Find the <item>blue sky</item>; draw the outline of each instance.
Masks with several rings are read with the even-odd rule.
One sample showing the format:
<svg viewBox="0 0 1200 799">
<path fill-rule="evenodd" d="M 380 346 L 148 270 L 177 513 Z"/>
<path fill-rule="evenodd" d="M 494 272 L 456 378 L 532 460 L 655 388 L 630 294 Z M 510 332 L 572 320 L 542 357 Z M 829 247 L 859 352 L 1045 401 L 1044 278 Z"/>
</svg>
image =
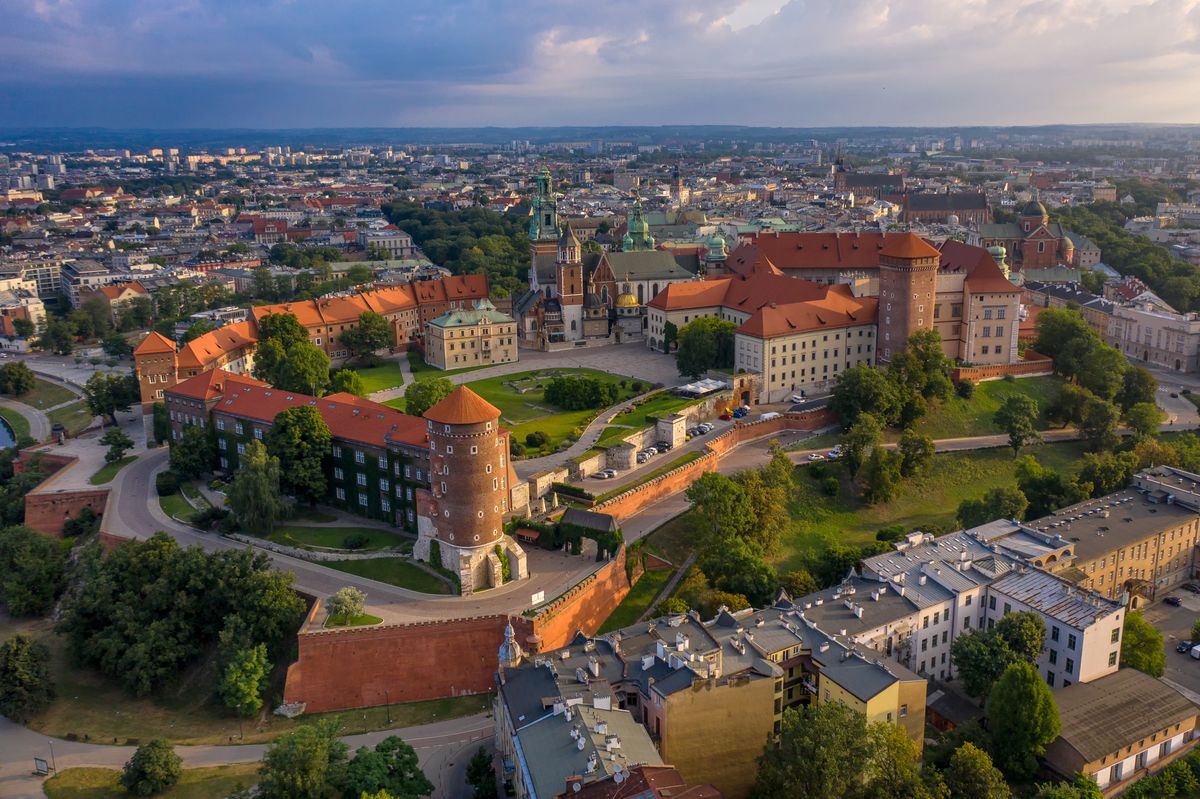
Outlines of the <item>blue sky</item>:
<svg viewBox="0 0 1200 799">
<path fill-rule="evenodd" d="M 270 127 L 665 124 L 830 125 L 934 125 L 1200 121 L 1200 0 L 557 0 L 0 0 L 0 126 Z"/>
</svg>

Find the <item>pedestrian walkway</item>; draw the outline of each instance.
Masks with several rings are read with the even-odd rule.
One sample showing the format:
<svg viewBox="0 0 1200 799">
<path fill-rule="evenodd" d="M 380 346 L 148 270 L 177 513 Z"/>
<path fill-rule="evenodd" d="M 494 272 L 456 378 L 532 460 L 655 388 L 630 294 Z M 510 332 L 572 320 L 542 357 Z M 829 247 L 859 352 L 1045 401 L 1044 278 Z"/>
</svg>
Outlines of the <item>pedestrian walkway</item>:
<svg viewBox="0 0 1200 799">
<path fill-rule="evenodd" d="M 45 411 L 40 410 L 16 401 L 4 399 L 0 399 L 0 406 L 8 409 L 22 416 L 29 424 L 31 437 L 40 442 L 48 439 L 51 431 L 51 424 Z"/>
</svg>

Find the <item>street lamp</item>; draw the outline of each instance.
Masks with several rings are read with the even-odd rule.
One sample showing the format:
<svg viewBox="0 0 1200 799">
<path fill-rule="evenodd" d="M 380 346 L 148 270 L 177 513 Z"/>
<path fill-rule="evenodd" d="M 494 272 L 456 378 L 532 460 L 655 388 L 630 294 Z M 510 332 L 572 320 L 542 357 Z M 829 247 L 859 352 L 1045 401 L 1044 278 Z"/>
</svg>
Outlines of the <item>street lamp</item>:
<svg viewBox="0 0 1200 799">
<path fill-rule="evenodd" d="M 389 726 L 392 722 L 390 715 L 390 694 L 388 689 L 384 689 L 385 691 L 385 703 L 386 719 Z"/>
<path fill-rule="evenodd" d="M 53 745 L 53 741 L 48 739 L 52 761 L 52 770 L 57 774 L 56 762 L 54 754 Z"/>
</svg>

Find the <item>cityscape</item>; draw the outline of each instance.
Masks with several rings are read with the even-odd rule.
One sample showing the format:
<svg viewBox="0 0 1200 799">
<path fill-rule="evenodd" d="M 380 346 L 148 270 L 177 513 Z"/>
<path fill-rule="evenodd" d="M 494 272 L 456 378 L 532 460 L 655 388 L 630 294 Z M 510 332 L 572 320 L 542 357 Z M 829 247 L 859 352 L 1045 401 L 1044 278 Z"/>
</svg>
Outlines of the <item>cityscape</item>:
<svg viewBox="0 0 1200 799">
<path fill-rule="evenodd" d="M 204 2 L 0 5 L 11 68 L 0 86 L 0 797 L 691 799 L 1196 799 L 1200 794 L 1200 124 L 1185 99 L 1199 82 L 1196 3 L 1075 7 L 723 0 L 685 5 L 495 4 L 254 4 L 239 8 Z"/>
</svg>

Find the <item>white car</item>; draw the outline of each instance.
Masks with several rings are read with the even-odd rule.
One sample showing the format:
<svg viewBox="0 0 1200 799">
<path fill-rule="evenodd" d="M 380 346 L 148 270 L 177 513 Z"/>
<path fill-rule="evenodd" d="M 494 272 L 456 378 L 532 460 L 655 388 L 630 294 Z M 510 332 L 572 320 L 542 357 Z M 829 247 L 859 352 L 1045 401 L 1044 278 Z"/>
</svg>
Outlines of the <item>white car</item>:
<svg viewBox="0 0 1200 799">
<path fill-rule="evenodd" d="M 836 459 L 841 457 L 842 453 L 840 445 L 830 450 L 827 456 L 830 459 Z"/>
<path fill-rule="evenodd" d="M 791 398 L 791 402 L 798 404 L 806 402 L 806 397 L 798 394 L 794 394 Z"/>
<path fill-rule="evenodd" d="M 811 453 L 808 457 L 808 461 L 821 461 L 825 460 L 825 456 L 820 453 Z"/>
</svg>

